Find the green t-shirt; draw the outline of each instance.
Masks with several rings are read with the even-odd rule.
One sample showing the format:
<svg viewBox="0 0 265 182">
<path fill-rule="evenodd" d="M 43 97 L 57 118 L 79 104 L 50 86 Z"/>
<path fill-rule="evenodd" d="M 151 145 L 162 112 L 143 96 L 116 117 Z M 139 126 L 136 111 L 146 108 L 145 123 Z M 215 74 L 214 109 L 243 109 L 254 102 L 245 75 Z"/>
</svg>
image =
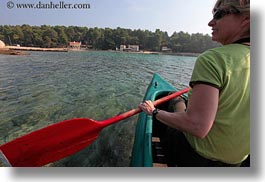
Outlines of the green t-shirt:
<svg viewBox="0 0 265 182">
<path fill-rule="evenodd" d="M 195 64 L 190 83 L 191 88 L 195 83 L 204 83 L 215 87 L 219 89 L 219 99 L 218 108 L 213 126 L 206 137 L 202 139 L 193 136 L 187 133 L 184 134 L 192 147 L 201 155 L 209 159 L 216 160 L 231 164 L 235 164 L 245 160 L 250 152 L 250 47 L 245 45 L 237 44 L 231 44 L 209 50 L 199 56 Z"/>
</svg>

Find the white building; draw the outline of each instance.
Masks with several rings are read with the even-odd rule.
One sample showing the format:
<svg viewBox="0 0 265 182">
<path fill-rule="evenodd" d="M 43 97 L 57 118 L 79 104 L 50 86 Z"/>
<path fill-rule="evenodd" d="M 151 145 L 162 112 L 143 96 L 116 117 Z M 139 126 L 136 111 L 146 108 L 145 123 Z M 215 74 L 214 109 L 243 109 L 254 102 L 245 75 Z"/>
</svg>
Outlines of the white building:
<svg viewBox="0 0 265 182">
<path fill-rule="evenodd" d="M 128 48 L 131 49 L 132 52 L 139 52 L 139 45 L 129 45 Z"/>
<path fill-rule="evenodd" d="M 126 45 L 120 45 L 120 51 L 124 51 L 126 49 Z"/>
<path fill-rule="evenodd" d="M 161 49 L 162 52 L 171 52 L 173 50 L 169 48 L 165 46 L 164 45 Z"/>
</svg>

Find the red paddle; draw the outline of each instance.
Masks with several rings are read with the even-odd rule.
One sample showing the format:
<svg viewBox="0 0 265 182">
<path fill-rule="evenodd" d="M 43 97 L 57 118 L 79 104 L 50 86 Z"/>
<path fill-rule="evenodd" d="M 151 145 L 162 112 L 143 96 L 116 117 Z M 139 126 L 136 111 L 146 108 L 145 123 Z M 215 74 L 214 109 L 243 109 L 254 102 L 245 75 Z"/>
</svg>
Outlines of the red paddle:
<svg viewBox="0 0 265 182">
<path fill-rule="evenodd" d="M 46 164 L 50 163 L 63 158 L 77 152 L 90 144 L 97 139 L 100 131 L 105 127 L 112 124 L 124 119 L 128 118 L 140 112 L 140 109 L 133 109 L 109 119 L 101 121 L 97 121 L 87 118 L 79 118 L 62 121 L 55 124 L 50 125 L 46 127 L 35 131 L 0 146 L 0 154 L 3 153 L 7 161 L 13 166 L 32 166 L 30 167 L 38 166 L 42 166 Z M 154 104 L 156 106 L 180 95 L 187 92 L 189 89 L 189 87 L 155 101 Z"/>
</svg>

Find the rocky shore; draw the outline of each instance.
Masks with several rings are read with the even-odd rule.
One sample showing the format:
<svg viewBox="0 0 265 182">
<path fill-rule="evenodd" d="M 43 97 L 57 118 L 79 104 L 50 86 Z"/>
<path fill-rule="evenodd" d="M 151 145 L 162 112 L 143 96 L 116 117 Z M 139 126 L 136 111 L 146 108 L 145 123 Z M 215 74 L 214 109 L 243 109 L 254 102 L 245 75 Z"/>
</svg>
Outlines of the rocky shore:
<svg viewBox="0 0 265 182">
<path fill-rule="evenodd" d="M 20 51 L 12 50 L 11 50 L 7 48 L 0 48 L 0 54 L 9 55 L 30 55 L 28 53 Z"/>
<path fill-rule="evenodd" d="M 53 52 L 68 52 L 68 49 L 66 48 L 48 48 L 34 47 L 14 46 L 4 46 L 10 50 L 23 51 L 38 51 Z"/>
<path fill-rule="evenodd" d="M 3 46 L 5 47 L 0 47 L 0 54 L 11 55 L 29 55 L 29 53 L 25 51 L 37 51 L 54 52 L 66 52 L 69 50 L 65 48 L 47 48 L 31 47 L 25 47 L 9 46 Z"/>
</svg>

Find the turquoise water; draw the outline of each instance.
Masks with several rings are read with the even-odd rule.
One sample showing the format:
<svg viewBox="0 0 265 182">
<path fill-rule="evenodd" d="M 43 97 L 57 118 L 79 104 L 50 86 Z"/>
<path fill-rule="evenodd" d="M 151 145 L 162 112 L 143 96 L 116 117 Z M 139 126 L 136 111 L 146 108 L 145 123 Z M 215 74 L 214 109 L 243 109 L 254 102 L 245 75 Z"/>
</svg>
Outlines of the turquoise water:
<svg viewBox="0 0 265 182">
<path fill-rule="evenodd" d="M 153 55 L 115 52 L 69 52 L 65 53 L 53 52 L 30 52 L 30 55 L 20 56 L 0 55 L 0 144 L 10 141 L 29 132 L 63 120 L 74 118 L 83 117 L 90 118 L 96 120 L 104 120 L 134 108 L 142 101 L 147 87 L 154 73 L 158 73 L 173 85 L 179 88 L 183 88 L 188 85 L 191 74 L 196 58 L 192 57 L 161 55 Z M 51 166 L 128 166 L 130 161 L 130 157 L 134 136 L 134 132 L 137 116 L 135 116 L 108 127 L 103 130 L 96 141 L 83 150 L 71 156 L 49 165 Z"/>
</svg>

